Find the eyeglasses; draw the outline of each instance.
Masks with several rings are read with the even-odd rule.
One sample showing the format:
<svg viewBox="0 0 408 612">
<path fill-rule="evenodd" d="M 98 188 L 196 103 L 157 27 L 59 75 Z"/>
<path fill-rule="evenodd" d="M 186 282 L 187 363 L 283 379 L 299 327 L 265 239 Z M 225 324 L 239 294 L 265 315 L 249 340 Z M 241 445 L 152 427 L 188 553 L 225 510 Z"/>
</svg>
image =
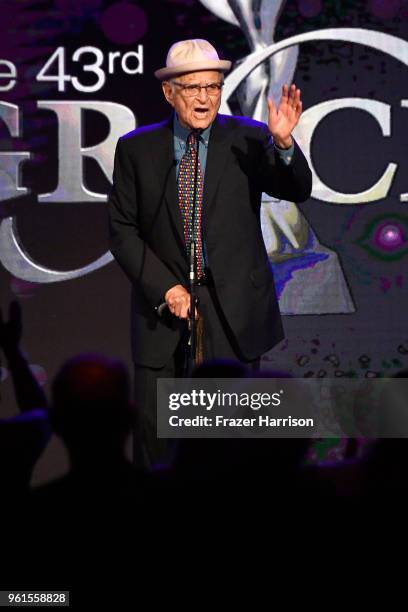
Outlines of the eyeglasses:
<svg viewBox="0 0 408 612">
<path fill-rule="evenodd" d="M 223 83 L 211 83 L 206 85 L 192 84 L 185 84 L 175 81 L 170 81 L 174 84 L 181 88 L 182 94 L 188 97 L 195 97 L 200 95 L 201 89 L 205 89 L 208 96 L 214 96 L 214 97 L 219 95 L 223 86 Z"/>
</svg>

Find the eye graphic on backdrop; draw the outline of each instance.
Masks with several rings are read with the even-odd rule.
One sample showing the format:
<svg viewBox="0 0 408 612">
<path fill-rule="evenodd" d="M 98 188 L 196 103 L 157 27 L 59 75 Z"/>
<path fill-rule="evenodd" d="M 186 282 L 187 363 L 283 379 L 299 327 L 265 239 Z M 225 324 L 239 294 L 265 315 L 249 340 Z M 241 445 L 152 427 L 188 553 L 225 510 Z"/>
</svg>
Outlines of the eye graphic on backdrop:
<svg viewBox="0 0 408 612">
<path fill-rule="evenodd" d="M 363 233 L 355 242 L 373 257 L 386 261 L 394 262 L 400 259 L 408 253 L 408 216 L 395 214 L 393 215 L 384 215 L 378 216 L 371 220 L 366 226 Z"/>
</svg>

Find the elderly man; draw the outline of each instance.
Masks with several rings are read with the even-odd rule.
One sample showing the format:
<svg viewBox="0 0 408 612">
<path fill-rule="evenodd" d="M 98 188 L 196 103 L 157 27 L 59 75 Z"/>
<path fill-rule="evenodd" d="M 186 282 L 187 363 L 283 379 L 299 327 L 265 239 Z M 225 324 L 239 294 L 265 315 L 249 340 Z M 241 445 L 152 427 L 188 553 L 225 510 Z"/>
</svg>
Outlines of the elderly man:
<svg viewBox="0 0 408 612">
<path fill-rule="evenodd" d="M 133 284 L 132 315 L 132 345 L 136 376 L 135 380 L 145 448 L 149 462 L 154 463 L 163 458 L 164 444 L 156 437 L 156 381 L 158 377 L 173 377 L 182 374 L 185 347 L 188 337 L 187 317 L 190 306 L 188 253 L 191 241 L 196 241 L 197 315 L 203 327 L 202 351 L 204 359 L 235 359 L 256 368 L 262 355 L 284 337 L 271 269 L 262 236 L 260 221 L 261 193 L 265 192 L 278 198 L 300 202 L 310 197 L 312 183 L 311 172 L 303 155 L 291 134 L 302 113 L 300 91 L 294 86 L 284 88 L 278 109 L 270 99 L 268 125 L 245 118 L 219 115 L 224 73 L 230 69 L 231 62 L 219 59 L 217 52 L 209 42 L 200 39 L 176 42 L 169 50 L 166 67 L 156 71 L 155 76 L 161 81 L 164 96 L 174 110 L 172 116 L 164 122 L 136 129 L 120 139 L 116 151 L 113 187 L 110 198 L 111 251 Z M 165 314 L 158 317 L 158 310 L 163 303 L 167 305 Z"/>
</svg>

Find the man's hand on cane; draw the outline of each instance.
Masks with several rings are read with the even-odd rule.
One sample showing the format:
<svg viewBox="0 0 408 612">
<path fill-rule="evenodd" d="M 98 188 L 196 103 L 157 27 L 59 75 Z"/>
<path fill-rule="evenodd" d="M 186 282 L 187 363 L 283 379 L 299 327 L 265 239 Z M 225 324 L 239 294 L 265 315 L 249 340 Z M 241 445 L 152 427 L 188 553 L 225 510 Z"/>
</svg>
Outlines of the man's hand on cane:
<svg viewBox="0 0 408 612">
<path fill-rule="evenodd" d="M 165 301 L 171 313 L 181 319 L 188 319 L 189 315 L 190 303 L 190 293 L 181 285 L 176 285 L 167 291 L 165 295 Z M 195 319 L 199 318 L 198 317 L 197 309 L 195 313 Z"/>
</svg>

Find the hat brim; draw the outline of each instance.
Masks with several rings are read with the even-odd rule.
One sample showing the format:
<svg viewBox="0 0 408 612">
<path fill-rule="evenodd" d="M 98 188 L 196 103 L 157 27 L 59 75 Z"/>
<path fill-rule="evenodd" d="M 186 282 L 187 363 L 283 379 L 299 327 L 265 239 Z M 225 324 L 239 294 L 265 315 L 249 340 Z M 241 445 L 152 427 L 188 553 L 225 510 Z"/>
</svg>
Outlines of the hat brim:
<svg viewBox="0 0 408 612">
<path fill-rule="evenodd" d="M 176 67 L 166 67 L 153 72 L 156 78 L 162 81 L 172 77 L 181 75 L 186 73 L 199 71 L 212 70 L 226 72 L 230 70 L 231 66 L 231 61 L 225 60 L 207 60 L 205 61 L 188 63 L 179 65 Z"/>
</svg>

